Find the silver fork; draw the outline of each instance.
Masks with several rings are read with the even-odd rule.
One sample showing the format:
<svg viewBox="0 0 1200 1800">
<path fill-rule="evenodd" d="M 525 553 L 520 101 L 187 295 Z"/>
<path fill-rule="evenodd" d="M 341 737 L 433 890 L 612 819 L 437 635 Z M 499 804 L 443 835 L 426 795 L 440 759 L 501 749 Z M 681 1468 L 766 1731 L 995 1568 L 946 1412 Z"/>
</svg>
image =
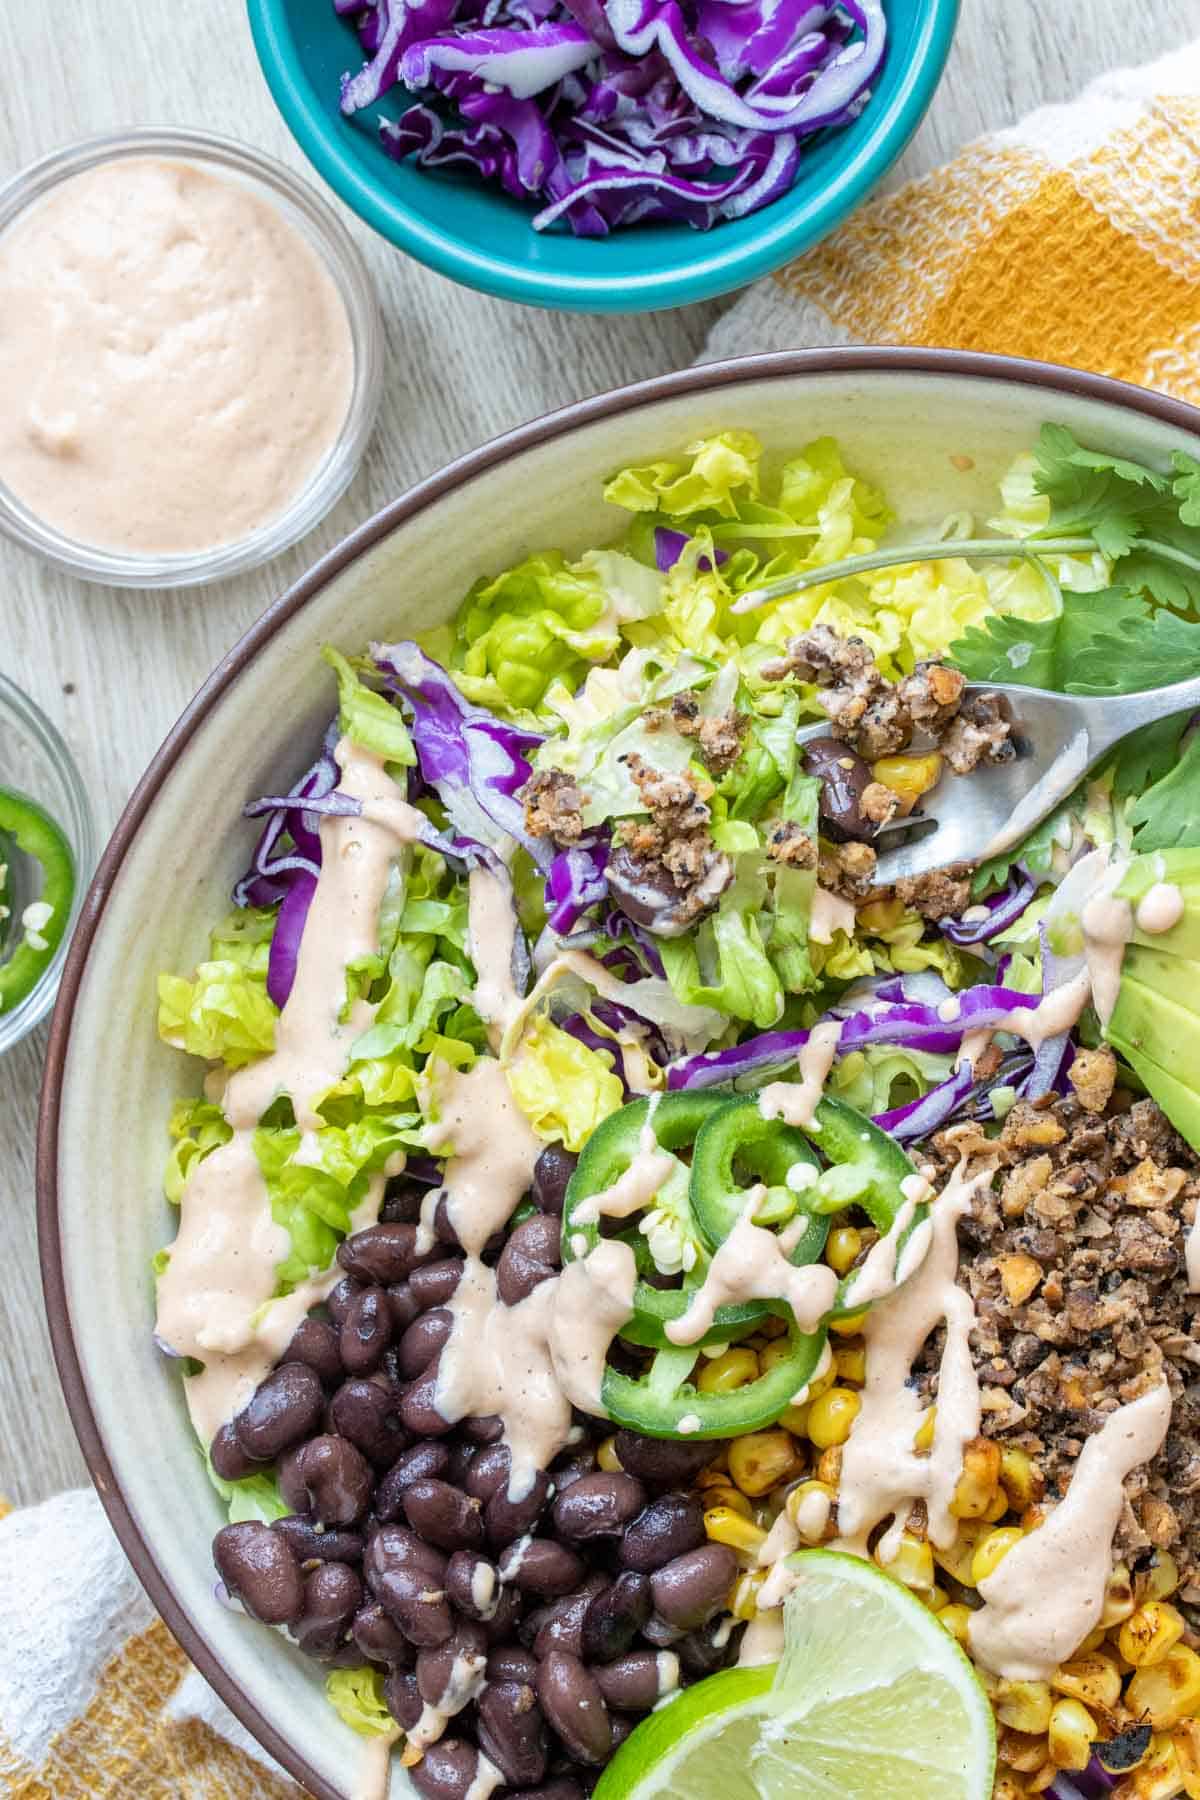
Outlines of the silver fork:
<svg viewBox="0 0 1200 1800">
<path fill-rule="evenodd" d="M 963 696 L 998 694 L 1006 701 L 1017 756 L 1003 764 L 982 763 L 966 777 L 947 773 L 926 799 L 931 810 L 891 822 L 875 840 L 879 855 L 876 878 L 881 886 L 961 862 L 976 864 L 1005 851 L 1024 839 L 1070 792 L 1116 743 L 1138 728 L 1200 705 L 1200 676 L 1173 685 L 1120 697 L 1079 697 L 1008 684 L 968 685 Z M 827 720 L 799 731 L 798 742 L 830 734 Z"/>
</svg>

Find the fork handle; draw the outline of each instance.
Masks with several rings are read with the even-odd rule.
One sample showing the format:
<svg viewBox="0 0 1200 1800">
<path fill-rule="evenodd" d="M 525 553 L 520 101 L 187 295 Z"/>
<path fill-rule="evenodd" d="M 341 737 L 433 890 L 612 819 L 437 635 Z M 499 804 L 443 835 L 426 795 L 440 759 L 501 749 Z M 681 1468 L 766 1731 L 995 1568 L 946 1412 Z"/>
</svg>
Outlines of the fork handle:
<svg viewBox="0 0 1200 1800">
<path fill-rule="evenodd" d="M 1200 709 L 1200 675 L 1178 683 L 1129 695 L 1087 697 L 1071 696 L 1072 711 L 1088 732 L 1090 743 L 1089 760 L 1093 765 L 1109 749 L 1136 729 L 1195 707 Z M 1003 689 L 1016 701 L 1023 690 L 1006 685 Z M 998 691 L 980 683 L 979 691 Z"/>
</svg>

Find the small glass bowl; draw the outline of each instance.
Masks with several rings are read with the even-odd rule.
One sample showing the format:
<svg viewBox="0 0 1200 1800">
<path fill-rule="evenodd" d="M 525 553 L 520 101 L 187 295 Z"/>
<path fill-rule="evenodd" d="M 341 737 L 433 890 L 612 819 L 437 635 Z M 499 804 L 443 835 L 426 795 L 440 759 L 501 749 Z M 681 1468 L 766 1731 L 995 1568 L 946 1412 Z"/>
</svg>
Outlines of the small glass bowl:
<svg viewBox="0 0 1200 1800">
<path fill-rule="evenodd" d="M 0 1012 L 0 1055 L 38 1025 L 53 1004 L 72 933 L 80 913 L 96 860 L 95 828 L 89 801 L 77 768 L 59 731 L 22 691 L 0 673 L 0 784 L 38 802 L 67 836 L 75 858 L 75 886 L 69 923 L 53 958 L 36 985 L 15 1008 Z"/>
<path fill-rule="evenodd" d="M 25 548 L 79 578 L 132 588 L 199 585 L 236 575 L 270 560 L 312 529 L 344 493 L 358 468 L 375 422 L 383 381 L 383 338 L 376 295 L 364 258 L 332 206 L 278 162 L 238 142 L 205 132 L 161 127 L 140 127 L 99 137 L 53 152 L 14 177 L 0 192 L 0 234 L 41 199 L 69 178 L 113 160 L 159 156 L 196 164 L 240 180 L 273 202 L 320 256 L 344 303 L 352 338 L 355 375 L 348 410 L 339 435 L 302 490 L 284 511 L 249 535 L 208 549 L 175 554 L 135 554 L 82 543 L 50 527 L 0 481 L 0 530 Z"/>
</svg>

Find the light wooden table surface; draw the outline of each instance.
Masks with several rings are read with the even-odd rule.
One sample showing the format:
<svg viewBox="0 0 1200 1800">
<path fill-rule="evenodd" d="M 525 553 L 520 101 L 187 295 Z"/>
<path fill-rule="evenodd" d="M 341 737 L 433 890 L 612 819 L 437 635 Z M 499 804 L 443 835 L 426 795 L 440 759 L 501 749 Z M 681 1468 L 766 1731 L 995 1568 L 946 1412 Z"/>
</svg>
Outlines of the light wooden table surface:
<svg viewBox="0 0 1200 1800">
<path fill-rule="evenodd" d="M 685 365 L 697 356 L 721 303 L 623 320 L 601 320 L 524 310 L 470 293 L 411 263 L 351 219 L 378 282 L 387 329 L 388 367 L 380 425 L 365 466 L 343 502 L 311 538 L 269 567 L 234 583 L 190 594 L 126 593 L 86 586 L 50 571 L 0 539 L 0 664 L 61 727 L 81 767 L 103 832 L 107 832 L 151 754 L 201 680 L 261 609 L 321 551 L 388 499 L 444 462 L 510 426 L 584 395 Z M 51 148 L 88 134 L 138 123 L 191 124 L 240 136 L 308 172 L 277 117 L 257 68 L 240 0 L 147 6 L 144 0 L 0 1 L 0 180 Z M 919 173 L 983 130 L 1010 122 L 1039 103 L 1067 98 L 1103 68 L 1145 59 L 1185 41 L 1200 26 L 1200 0 L 1056 0 L 964 0 L 962 21 L 943 85 L 894 179 Z M 34 1125 L 45 1029 L 4 1058 L 0 1073 L 0 1493 L 25 1504 L 86 1478 L 51 1364 L 37 1272 L 33 1188 Z"/>
</svg>

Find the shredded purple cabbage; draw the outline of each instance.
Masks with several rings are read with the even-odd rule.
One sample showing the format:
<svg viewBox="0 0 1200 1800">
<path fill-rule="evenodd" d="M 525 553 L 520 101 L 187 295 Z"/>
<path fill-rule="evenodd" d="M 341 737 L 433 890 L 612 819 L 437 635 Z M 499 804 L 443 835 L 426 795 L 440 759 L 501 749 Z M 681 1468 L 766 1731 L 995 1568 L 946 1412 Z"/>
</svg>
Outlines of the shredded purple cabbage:
<svg viewBox="0 0 1200 1800">
<path fill-rule="evenodd" d="M 970 919 L 948 919 L 941 921 L 939 928 L 942 935 L 958 946 L 968 946 L 987 942 L 1016 923 L 1036 894 L 1036 884 L 1028 875 L 1017 873 L 1007 888 L 966 910 L 981 916 Z"/>
<path fill-rule="evenodd" d="M 543 231 L 561 220 L 578 235 L 595 236 L 645 220 L 683 221 L 701 230 L 767 205 L 794 184 L 805 139 L 820 130 L 843 126 L 861 114 L 882 66 L 887 36 L 882 0 L 368 0 L 332 0 L 336 11 L 355 27 L 366 62 L 342 80 L 341 110 L 351 117 L 391 94 L 419 96 L 399 118 L 379 121 L 382 147 L 397 160 L 412 157 L 423 169 L 461 168 L 519 198 L 538 199 L 534 228 Z"/>
<path fill-rule="evenodd" d="M 607 843 L 597 839 L 561 850 L 554 857 L 547 876 L 545 892 L 549 928 L 560 937 L 574 931 L 584 913 L 607 898 L 608 890 L 605 871 L 609 853 Z"/>
<path fill-rule="evenodd" d="M 659 526 L 654 529 L 654 545 L 656 566 L 662 572 L 669 572 L 680 559 L 691 540 L 687 534 Z M 716 547 L 714 553 L 716 566 L 720 566 L 729 560 L 729 553 Z M 698 566 L 701 570 L 711 570 L 714 564 L 706 554 L 700 558 Z"/>
</svg>

